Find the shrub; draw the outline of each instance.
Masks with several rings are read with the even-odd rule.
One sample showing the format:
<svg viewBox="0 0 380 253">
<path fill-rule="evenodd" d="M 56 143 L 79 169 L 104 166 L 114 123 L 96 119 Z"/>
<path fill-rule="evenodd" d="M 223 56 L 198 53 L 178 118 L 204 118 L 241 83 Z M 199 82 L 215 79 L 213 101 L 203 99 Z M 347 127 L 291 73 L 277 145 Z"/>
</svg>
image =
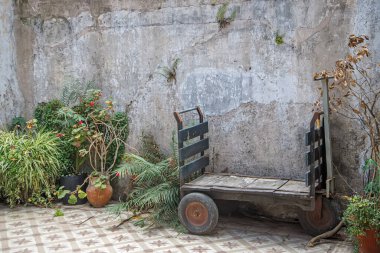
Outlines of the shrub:
<svg viewBox="0 0 380 253">
<path fill-rule="evenodd" d="M 3 143 L 0 147 L 0 179 L 0 188 L 1 192 L 11 207 L 19 203 L 35 202 L 41 194 L 47 199 L 51 198 L 55 182 L 60 172 L 61 165 L 59 159 L 59 141 L 55 134 L 48 132 L 40 132 L 24 134 L 17 134 L 14 132 L 0 132 L 0 143 Z"/>
<path fill-rule="evenodd" d="M 71 133 L 70 129 L 63 124 L 63 120 L 58 111 L 65 106 L 60 100 L 52 100 L 48 102 L 39 103 L 35 110 L 34 115 L 38 122 L 38 129 L 41 131 L 51 131 L 56 133 L 60 137 L 61 141 L 59 141 L 59 150 L 60 150 L 58 159 L 60 163 L 64 169 L 62 174 L 70 174 L 74 173 L 75 161 L 75 157 L 77 150 L 71 143 Z"/>
</svg>

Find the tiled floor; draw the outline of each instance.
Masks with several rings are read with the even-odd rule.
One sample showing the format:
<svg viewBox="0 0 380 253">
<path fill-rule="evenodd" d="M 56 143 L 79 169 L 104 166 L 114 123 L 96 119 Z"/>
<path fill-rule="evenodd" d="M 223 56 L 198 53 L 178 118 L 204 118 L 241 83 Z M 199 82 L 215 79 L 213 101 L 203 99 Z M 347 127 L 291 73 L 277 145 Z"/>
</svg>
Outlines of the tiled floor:
<svg viewBox="0 0 380 253">
<path fill-rule="evenodd" d="M 0 204 L 0 253 L 26 253 L 39 252 L 54 253 L 63 252 L 67 253 L 72 252 L 98 253 L 105 252 L 142 252 L 173 253 L 178 252 L 182 253 L 243 252 L 271 253 L 302 252 L 335 252 L 348 253 L 353 251 L 350 243 L 339 241 L 328 241 L 313 248 L 304 248 L 310 237 L 304 234 L 300 227 L 296 224 L 266 222 L 245 218 L 221 218 L 214 234 L 207 236 L 197 236 L 186 234 L 180 234 L 171 229 L 144 229 L 137 227 L 130 223 L 126 223 L 115 230 L 114 226 L 120 223 L 120 220 L 108 215 L 104 209 L 94 209 L 86 205 L 78 207 L 63 207 L 64 217 L 53 217 L 54 210 L 31 207 L 21 207 L 10 209 Z"/>
</svg>

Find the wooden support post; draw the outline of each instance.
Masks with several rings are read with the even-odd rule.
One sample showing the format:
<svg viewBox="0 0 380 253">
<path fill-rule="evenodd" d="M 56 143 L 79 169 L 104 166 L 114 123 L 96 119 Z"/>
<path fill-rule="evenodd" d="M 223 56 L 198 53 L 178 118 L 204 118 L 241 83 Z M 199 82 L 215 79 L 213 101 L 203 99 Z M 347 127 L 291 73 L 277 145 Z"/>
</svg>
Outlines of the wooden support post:
<svg viewBox="0 0 380 253">
<path fill-rule="evenodd" d="M 325 139 L 326 161 L 327 178 L 326 183 L 326 192 L 328 199 L 330 196 L 330 194 L 333 194 L 335 190 L 334 187 L 333 168 L 332 163 L 332 158 L 331 139 L 330 132 L 329 111 L 329 79 L 333 78 L 331 77 L 327 77 L 323 79 L 322 78 L 323 98 L 324 123 Z"/>
</svg>

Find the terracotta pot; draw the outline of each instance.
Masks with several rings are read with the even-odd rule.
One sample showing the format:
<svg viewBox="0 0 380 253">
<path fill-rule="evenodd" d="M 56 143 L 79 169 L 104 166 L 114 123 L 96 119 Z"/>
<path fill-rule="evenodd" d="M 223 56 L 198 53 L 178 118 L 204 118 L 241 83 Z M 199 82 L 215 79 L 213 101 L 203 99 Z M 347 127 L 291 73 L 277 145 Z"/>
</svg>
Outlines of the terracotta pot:
<svg viewBox="0 0 380 253">
<path fill-rule="evenodd" d="M 102 207 L 104 207 L 110 200 L 111 199 L 113 190 L 111 185 L 110 184 L 108 179 L 106 182 L 106 187 L 105 189 L 101 189 L 94 186 L 94 183 L 97 178 L 90 178 L 90 181 L 86 191 L 88 201 L 92 206 L 97 208 Z"/>
<path fill-rule="evenodd" d="M 357 237 L 359 244 L 359 253 L 379 253 L 380 251 L 380 243 L 377 243 L 377 235 L 378 231 L 377 231 L 373 229 L 369 230 L 366 230 L 365 233 L 367 234 L 360 236 Z"/>
</svg>

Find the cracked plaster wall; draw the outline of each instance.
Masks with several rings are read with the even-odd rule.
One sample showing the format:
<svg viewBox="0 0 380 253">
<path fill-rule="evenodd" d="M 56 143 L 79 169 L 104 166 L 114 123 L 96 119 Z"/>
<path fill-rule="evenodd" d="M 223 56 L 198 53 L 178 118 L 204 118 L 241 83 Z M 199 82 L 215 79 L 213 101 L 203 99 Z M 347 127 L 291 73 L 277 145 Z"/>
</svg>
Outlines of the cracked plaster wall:
<svg viewBox="0 0 380 253">
<path fill-rule="evenodd" d="M 237 8 L 237 19 L 224 29 L 220 31 L 214 17 L 222 1 L 217 1 L 215 6 L 210 1 L 180 0 L 157 1 L 119 0 L 92 1 L 76 0 L 25 0 L 17 2 L 15 21 L 18 70 L 18 79 L 25 98 L 25 110 L 30 116 L 37 103 L 60 97 L 65 79 L 69 76 L 86 80 L 94 79 L 108 97 L 112 97 L 120 110 L 127 110 L 131 120 L 131 132 L 129 141 L 132 146 L 138 146 L 138 138 L 142 132 L 152 133 L 167 152 L 172 134 L 176 127 L 172 111 L 201 105 L 210 122 L 210 129 L 212 165 L 209 170 L 268 176 L 303 179 L 306 170 L 304 138 L 312 113 L 312 103 L 316 100 L 318 83 L 312 82 L 312 76 L 315 71 L 332 67 L 335 59 L 344 56 L 346 39 L 350 33 L 367 33 L 370 37 L 375 59 L 379 60 L 379 23 L 380 1 L 368 0 L 359 5 L 360 0 L 306 0 L 300 1 L 280 0 L 231 1 L 229 9 Z M 355 187 L 359 186 L 358 173 L 359 149 L 365 146 L 361 138 L 355 135 L 348 140 L 344 136 L 352 131 L 351 123 L 336 119 L 333 123 L 333 143 L 335 163 L 341 166 L 341 173 L 349 177 Z M 177 57 L 181 60 L 177 73 L 177 84 L 169 84 L 157 71 L 160 67 L 168 65 Z M 282 35 L 285 43 L 277 46 L 275 40 L 276 33 Z M 339 181 L 340 189 L 346 190 Z M 1 70 L 2 75 L 9 72 Z"/>
<path fill-rule="evenodd" d="M 13 22 L 14 16 L 14 8 L 12 0 L 2 0 L 0 7 L 0 106 L 1 110 L 0 117 L 0 129 L 6 127 L 7 124 L 14 116 L 22 114 L 24 100 L 18 84 L 16 70 L 16 52 L 14 32 L 15 31 Z"/>
</svg>

